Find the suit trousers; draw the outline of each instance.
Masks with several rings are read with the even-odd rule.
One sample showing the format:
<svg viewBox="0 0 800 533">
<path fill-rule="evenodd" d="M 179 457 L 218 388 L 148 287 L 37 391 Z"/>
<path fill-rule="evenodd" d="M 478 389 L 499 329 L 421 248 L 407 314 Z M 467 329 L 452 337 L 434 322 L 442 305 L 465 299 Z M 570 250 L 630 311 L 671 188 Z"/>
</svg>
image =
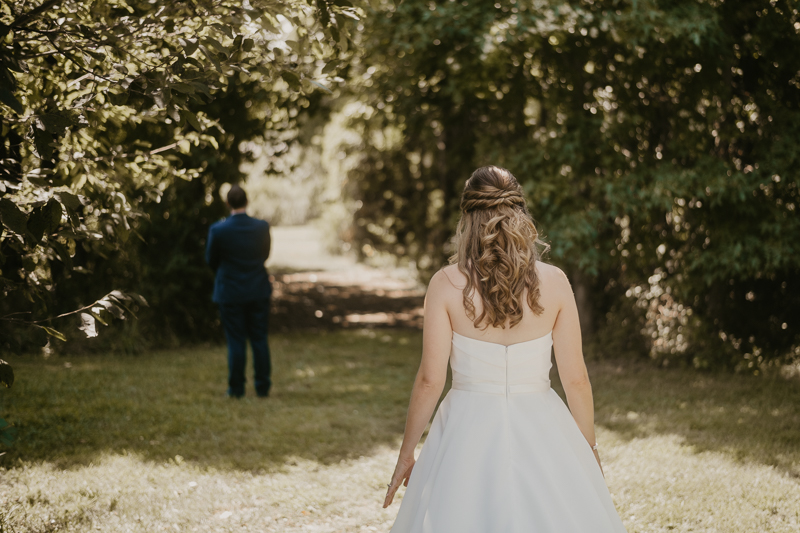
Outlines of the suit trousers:
<svg viewBox="0 0 800 533">
<path fill-rule="evenodd" d="M 267 396 L 271 386 L 271 362 L 267 336 L 270 307 L 270 297 L 251 301 L 239 303 L 218 303 L 222 324 L 227 338 L 229 374 L 228 381 L 228 395 L 234 397 L 242 397 L 245 392 L 246 345 L 249 338 L 253 354 L 254 382 L 257 395 L 262 396 Z"/>
</svg>

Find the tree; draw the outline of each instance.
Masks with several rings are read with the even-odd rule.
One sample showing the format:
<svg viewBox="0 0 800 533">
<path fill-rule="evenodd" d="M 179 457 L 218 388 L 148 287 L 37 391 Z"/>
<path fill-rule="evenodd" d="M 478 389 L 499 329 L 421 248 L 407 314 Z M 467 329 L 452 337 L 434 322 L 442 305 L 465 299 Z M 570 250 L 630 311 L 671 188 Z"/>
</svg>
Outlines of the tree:
<svg viewBox="0 0 800 533">
<path fill-rule="evenodd" d="M 800 336 L 795 318 L 800 310 L 800 250 L 791 236 L 800 234 L 798 206 L 798 113 L 800 109 L 800 18 L 790 2 L 699 3 L 695 2 L 544 1 L 495 3 L 418 1 L 381 4 L 368 13 L 359 48 L 364 51 L 357 68 L 362 112 L 352 122 L 363 138 L 350 152 L 364 154 L 351 179 L 353 192 L 364 204 L 355 217 L 361 243 L 400 254 L 410 253 L 428 273 L 442 263 L 457 214 L 459 190 L 473 168 L 489 162 L 506 166 L 519 177 L 529 195 L 530 207 L 552 245 L 552 259 L 570 272 L 577 294 L 585 293 L 584 316 L 591 310 L 598 328 L 612 307 L 642 308 L 633 322 L 648 335 L 651 356 L 661 361 L 685 361 L 696 366 L 755 368 L 765 361 L 797 354 Z"/>
<path fill-rule="evenodd" d="M 41 2 L 3 2 L 0 8 L 0 102 L 4 106 L 0 152 L 0 289 L 3 295 L 0 318 L 4 348 L 24 349 L 31 336 L 25 325 L 60 338 L 64 335 L 48 325 L 59 307 L 71 306 L 76 298 L 65 286 L 75 284 L 89 291 L 104 274 L 89 269 L 124 255 L 134 240 L 143 238 L 140 223 L 175 185 L 200 179 L 210 170 L 219 172 L 206 156 L 217 150 L 221 142 L 240 141 L 248 136 L 276 134 L 290 123 L 289 109 L 279 107 L 290 100 L 298 107 L 309 104 L 303 96 L 321 88 L 322 70 L 347 42 L 349 34 L 344 21 L 357 16 L 347 2 L 331 4 L 321 0 L 313 8 L 296 1 L 259 1 L 247 3 L 212 0 L 162 3 L 133 0 L 114 0 L 91 2 L 45 0 Z M 233 88 L 248 87 L 257 97 L 246 134 L 228 135 L 224 117 L 213 114 L 213 100 Z M 145 301 L 117 290 L 80 310 L 84 331 L 94 334 L 94 321 L 122 316 Z M 241 156 L 222 156 L 234 169 Z M 210 184 L 207 178 L 201 196 L 205 201 Z M 257 115 L 261 120 L 257 133 L 252 126 Z"/>
</svg>

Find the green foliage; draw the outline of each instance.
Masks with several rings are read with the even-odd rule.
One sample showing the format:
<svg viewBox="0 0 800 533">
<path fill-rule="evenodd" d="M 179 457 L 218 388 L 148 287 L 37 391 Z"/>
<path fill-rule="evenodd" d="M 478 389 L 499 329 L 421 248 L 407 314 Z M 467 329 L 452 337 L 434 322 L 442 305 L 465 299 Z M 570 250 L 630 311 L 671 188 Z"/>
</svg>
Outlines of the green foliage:
<svg viewBox="0 0 800 533">
<path fill-rule="evenodd" d="M 258 137 L 270 143 L 291 127 L 299 111 L 309 106 L 316 86 L 311 83 L 346 44 L 350 34 L 343 21 L 356 17 L 354 7 L 323 3 L 315 9 L 297 1 L 267 2 L 200 1 L 163 3 L 134 0 L 108 0 L 92 3 L 46 0 L 39 3 L 0 3 L 0 101 L 3 107 L 0 146 L 0 290 L 3 296 L 0 311 L 1 349 L 25 350 L 46 342 L 46 335 L 63 338 L 63 334 L 41 322 L 84 306 L 87 295 L 101 294 L 124 286 L 138 293 L 142 278 L 124 276 L 133 272 L 155 279 L 146 260 L 149 234 L 156 228 L 173 231 L 152 221 L 160 201 L 188 182 L 200 179 L 202 184 L 175 214 L 192 216 L 219 213 L 220 207 L 211 205 L 220 182 L 237 179 L 241 143 Z M 93 323 L 100 316 L 93 311 L 81 315 L 80 328 L 87 334 L 97 333 Z M 123 318 L 116 307 L 102 307 L 117 319 Z M 195 233 L 195 248 L 202 250 L 202 238 Z M 193 261 L 203 256 L 193 248 L 189 253 Z M 182 231 L 198 229 L 190 223 Z"/>
<path fill-rule="evenodd" d="M 352 154 L 363 154 L 350 179 L 353 194 L 364 203 L 356 214 L 357 239 L 375 248 L 414 256 L 424 271 L 432 272 L 443 262 L 458 213 L 458 199 L 464 181 L 475 167 L 491 163 L 511 168 L 526 188 L 531 209 L 552 245 L 552 259 L 573 276 L 587 274 L 596 317 L 604 317 L 615 301 L 626 301 L 632 287 L 648 288 L 654 275 L 663 307 L 652 316 L 654 357 L 682 360 L 700 366 L 755 368 L 765 361 L 794 354 L 800 345 L 800 288 L 795 281 L 800 273 L 800 218 L 796 214 L 800 201 L 800 127 L 800 16 L 791 3 L 753 1 L 713 3 L 651 1 L 539 2 L 496 3 L 411 1 L 375 4 L 359 44 L 363 52 L 355 69 L 361 111 L 352 118 L 352 128 L 362 133 L 362 143 L 349 146 Z M 659 324 L 671 318 L 657 314 L 674 307 L 693 312 L 691 321 L 684 315 L 669 332 Z M 692 322 L 705 336 L 704 343 L 685 344 Z"/>
</svg>

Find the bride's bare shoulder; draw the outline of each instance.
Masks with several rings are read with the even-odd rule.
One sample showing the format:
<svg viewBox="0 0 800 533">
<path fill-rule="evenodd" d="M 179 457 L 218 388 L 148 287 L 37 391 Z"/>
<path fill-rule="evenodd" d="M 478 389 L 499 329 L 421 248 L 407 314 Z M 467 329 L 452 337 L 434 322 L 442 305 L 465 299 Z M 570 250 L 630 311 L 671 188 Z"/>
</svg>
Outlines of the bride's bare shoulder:
<svg viewBox="0 0 800 533">
<path fill-rule="evenodd" d="M 566 291 L 571 295 L 571 286 L 565 273 L 559 268 L 555 266 L 541 261 L 536 261 L 536 268 L 542 286 L 552 290 L 556 293 Z"/>
<path fill-rule="evenodd" d="M 431 279 L 429 284 L 428 291 L 447 292 L 456 291 L 460 293 L 466 285 L 466 276 L 459 270 L 457 265 L 448 265 L 437 271 Z"/>
<path fill-rule="evenodd" d="M 452 264 L 442 268 L 439 272 L 450 286 L 460 291 L 466 286 L 467 278 L 464 273 L 459 270 L 458 265 Z"/>
</svg>

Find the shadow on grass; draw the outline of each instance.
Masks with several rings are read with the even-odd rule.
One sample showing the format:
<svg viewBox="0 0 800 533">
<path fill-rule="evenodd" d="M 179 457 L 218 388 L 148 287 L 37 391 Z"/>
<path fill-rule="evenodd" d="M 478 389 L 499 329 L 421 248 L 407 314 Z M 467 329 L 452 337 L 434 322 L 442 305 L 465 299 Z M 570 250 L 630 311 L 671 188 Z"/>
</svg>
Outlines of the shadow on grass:
<svg viewBox="0 0 800 533">
<path fill-rule="evenodd" d="M 712 451 L 723 452 L 738 461 L 759 463 L 776 467 L 794 477 L 800 477 L 800 385 L 795 381 L 716 373 L 700 373 L 687 369 L 657 369 L 645 361 L 590 362 L 589 367 L 596 407 L 596 423 L 629 440 L 660 434 L 678 435 L 697 452 Z"/>
<path fill-rule="evenodd" d="M 340 330 L 344 328 L 381 327 L 421 328 L 424 290 L 415 280 L 394 278 L 386 275 L 383 271 L 371 269 L 340 271 L 291 271 L 284 269 L 278 274 L 273 273 L 273 308 L 270 325 L 271 331 L 284 332 L 299 330 Z"/>
<path fill-rule="evenodd" d="M 272 472 L 296 457 L 328 464 L 369 454 L 379 445 L 396 445 L 402 434 L 409 393 L 420 357 L 421 333 L 413 330 L 350 330 L 345 331 L 295 332 L 272 336 L 275 394 L 266 400 L 256 398 L 251 389 L 242 401 L 224 398 L 226 366 L 224 347 L 179 350 L 136 357 L 119 356 L 42 359 L 24 358 L 13 361 L 19 379 L 12 389 L 2 391 L 0 416 L 19 426 L 18 442 L 0 461 L 0 466 L 11 467 L 19 461 L 46 461 L 65 467 L 87 464 L 106 454 L 133 452 L 157 463 L 181 458 L 209 468 Z M 590 362 L 598 424 L 629 440 L 660 434 L 676 434 L 697 451 L 719 451 L 739 460 L 772 465 L 794 476 L 800 476 L 800 392 L 797 383 L 722 374 L 702 374 L 682 369 L 657 369 L 643 362 Z"/>
<path fill-rule="evenodd" d="M 329 463 L 368 454 L 378 445 L 394 445 L 402 435 L 408 398 L 420 351 L 421 338 L 418 332 L 401 330 L 353 330 L 345 332 L 296 333 L 272 336 L 274 391 L 269 399 L 259 399 L 248 389 L 246 398 L 235 401 L 224 396 L 227 370 L 224 347 L 171 351 L 136 357 L 119 356 L 42 359 L 22 358 L 13 362 L 19 379 L 13 388 L 2 393 L 2 416 L 19 427 L 18 441 L 0 461 L 0 466 L 12 466 L 19 461 L 49 461 L 63 468 L 88 464 L 104 454 L 134 452 L 151 461 L 162 462 L 181 458 L 215 469 L 274 470 L 295 457 Z"/>
</svg>

